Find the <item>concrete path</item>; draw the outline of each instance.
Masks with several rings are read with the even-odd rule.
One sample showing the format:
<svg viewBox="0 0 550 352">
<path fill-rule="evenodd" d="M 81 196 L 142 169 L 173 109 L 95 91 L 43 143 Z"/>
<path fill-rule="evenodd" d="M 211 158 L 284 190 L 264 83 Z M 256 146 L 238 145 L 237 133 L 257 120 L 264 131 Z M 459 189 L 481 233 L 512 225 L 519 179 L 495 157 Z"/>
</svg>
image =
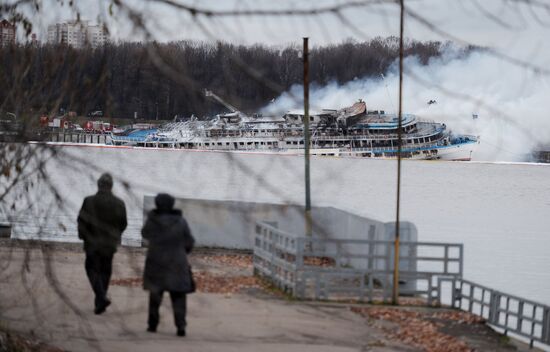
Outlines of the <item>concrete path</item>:
<svg viewBox="0 0 550 352">
<path fill-rule="evenodd" d="M 398 324 L 364 317 L 351 311 L 349 305 L 288 301 L 258 289 L 236 294 L 196 293 L 188 296 L 188 317 L 187 338 L 176 337 L 168 294 L 164 299 L 158 332 L 154 334 L 146 332 L 148 294 L 139 287 L 111 285 L 109 295 L 113 303 L 103 315 L 93 315 L 93 296 L 84 271 L 84 256 L 79 247 L 68 245 L 28 245 L 0 240 L 0 328 L 17 331 L 69 351 L 182 351 L 267 352 L 274 351 L 299 352 L 404 351 L 419 351 L 397 340 Z M 452 322 L 447 333 L 478 351 L 528 351 L 526 344 L 504 341 L 502 337 L 483 325 L 461 327 Z M 113 280 L 139 278 L 142 272 L 144 250 L 123 248 L 115 256 Z M 219 277 L 237 277 L 250 276 L 252 272 L 250 265 L 230 265 L 223 261 L 211 262 L 196 254 L 191 259 L 194 270 L 205 271 Z M 440 312 L 433 309 L 415 308 L 429 312 Z"/>
<path fill-rule="evenodd" d="M 352 312 L 346 307 L 310 306 L 275 298 L 259 298 L 249 294 L 221 294 L 197 293 L 189 296 L 187 338 L 176 337 L 169 298 L 166 294 L 161 311 L 161 323 L 156 334 L 146 333 L 147 293 L 138 287 L 111 286 L 109 294 L 113 303 L 105 314 L 98 316 L 93 314 L 93 297 L 84 272 L 82 253 L 68 250 L 55 250 L 43 252 L 39 249 L 26 250 L 22 248 L 0 247 L 0 322 L 10 329 L 33 334 L 49 343 L 71 351 L 101 350 L 106 351 L 245 351 L 339 351 L 415 351 L 396 342 L 388 340 L 380 329 L 370 325 L 366 319 Z M 113 278 L 138 277 L 143 263 L 143 253 L 121 249 L 116 256 Z"/>
</svg>

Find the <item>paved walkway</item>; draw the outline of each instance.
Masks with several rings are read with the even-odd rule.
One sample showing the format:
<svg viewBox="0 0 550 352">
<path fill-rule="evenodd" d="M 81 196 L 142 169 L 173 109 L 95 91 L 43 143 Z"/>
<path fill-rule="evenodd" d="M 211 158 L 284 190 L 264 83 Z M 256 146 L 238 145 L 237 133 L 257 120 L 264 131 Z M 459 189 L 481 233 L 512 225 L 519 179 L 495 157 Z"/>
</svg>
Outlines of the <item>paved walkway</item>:
<svg viewBox="0 0 550 352">
<path fill-rule="evenodd" d="M 370 327 L 365 319 L 345 308 L 307 306 L 279 299 L 258 298 L 248 294 L 225 294 L 197 293 L 189 296 L 187 338 L 176 337 L 169 298 L 166 294 L 161 311 L 161 322 L 157 334 L 146 333 L 147 293 L 138 287 L 111 286 L 109 294 L 113 303 L 103 315 L 93 315 L 93 297 L 85 276 L 83 264 L 84 257 L 81 253 L 68 250 L 54 250 L 45 254 L 37 249 L 30 250 L 0 247 L 0 319 L 3 325 L 11 329 L 33 334 L 56 346 L 73 351 L 88 351 L 92 349 L 107 351 L 181 351 L 184 346 L 186 351 L 318 351 L 410 351 L 414 350 L 388 340 L 379 329 Z M 113 279 L 139 276 L 143 261 L 143 254 L 121 249 L 116 255 Z"/>
<path fill-rule="evenodd" d="M 147 293 L 138 287 L 111 286 L 110 296 L 113 303 L 105 314 L 98 316 L 93 314 L 93 299 L 83 266 L 84 257 L 80 251 L 60 248 L 44 251 L 37 248 L 29 250 L 19 247 L 10 247 L 0 243 L 0 324 L 10 329 L 33 335 L 51 344 L 72 351 L 100 350 L 105 351 L 236 351 L 240 352 L 255 351 L 313 351 L 317 352 L 332 351 L 340 352 L 363 351 L 419 351 L 396 340 L 386 330 L 395 327 L 392 323 L 364 318 L 343 305 L 307 304 L 274 298 L 268 294 L 230 294 L 198 293 L 188 296 L 188 337 L 176 338 L 169 300 L 166 294 L 161 313 L 161 323 L 156 334 L 146 333 Z M 143 261 L 143 252 L 123 249 L 115 257 L 113 279 L 140 277 Z M 200 260 L 195 259 L 195 268 L 208 269 Z M 234 275 L 235 268 L 228 268 L 227 275 Z M 219 266 L 212 271 L 221 271 Z M 497 347 L 488 350 L 502 350 Z"/>
</svg>

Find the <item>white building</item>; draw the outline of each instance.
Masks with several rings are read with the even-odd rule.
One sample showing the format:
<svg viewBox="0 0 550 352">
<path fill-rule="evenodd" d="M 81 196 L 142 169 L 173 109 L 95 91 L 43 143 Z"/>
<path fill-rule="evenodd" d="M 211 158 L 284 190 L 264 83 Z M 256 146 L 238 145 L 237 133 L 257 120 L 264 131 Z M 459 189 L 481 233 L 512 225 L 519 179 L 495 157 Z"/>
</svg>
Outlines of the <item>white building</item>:
<svg viewBox="0 0 550 352">
<path fill-rule="evenodd" d="M 105 30 L 103 26 L 101 25 L 91 25 L 87 27 L 87 39 L 89 44 L 94 48 L 102 46 L 106 43 L 107 39 L 107 35 Z"/>
<path fill-rule="evenodd" d="M 6 46 L 10 45 L 15 44 L 15 26 L 6 20 L 2 20 L 1 22 L 0 20 L 0 46 Z"/>
<path fill-rule="evenodd" d="M 65 23 L 60 23 L 48 26 L 48 43 L 63 43 L 76 48 L 80 48 L 89 45 L 95 48 L 104 45 L 107 40 L 106 32 L 102 25 L 89 25 L 88 21 L 70 21 Z"/>
</svg>

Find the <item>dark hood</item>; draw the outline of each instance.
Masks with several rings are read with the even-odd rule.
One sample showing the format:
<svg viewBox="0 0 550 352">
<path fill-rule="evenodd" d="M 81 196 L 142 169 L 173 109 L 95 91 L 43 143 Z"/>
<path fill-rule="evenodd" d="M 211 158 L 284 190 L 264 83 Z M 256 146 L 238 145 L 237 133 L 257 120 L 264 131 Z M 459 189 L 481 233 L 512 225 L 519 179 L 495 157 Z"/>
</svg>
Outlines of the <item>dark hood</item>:
<svg viewBox="0 0 550 352">
<path fill-rule="evenodd" d="M 159 193 L 155 198 L 155 204 L 157 209 L 162 212 L 168 212 L 172 210 L 173 210 L 174 205 L 175 201 L 175 198 L 168 194 L 164 193 Z"/>
</svg>

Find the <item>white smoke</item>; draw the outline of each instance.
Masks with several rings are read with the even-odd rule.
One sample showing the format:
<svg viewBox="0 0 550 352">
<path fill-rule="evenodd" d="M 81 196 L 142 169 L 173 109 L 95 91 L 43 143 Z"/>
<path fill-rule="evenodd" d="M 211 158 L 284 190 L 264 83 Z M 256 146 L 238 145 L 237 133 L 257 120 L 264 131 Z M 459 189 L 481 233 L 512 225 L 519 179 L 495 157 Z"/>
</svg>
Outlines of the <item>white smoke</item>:
<svg viewBox="0 0 550 352">
<path fill-rule="evenodd" d="M 466 56 L 460 55 L 456 49 L 450 48 L 440 57 L 431 59 L 427 65 L 421 65 L 416 57 L 407 57 L 404 63 L 405 71 L 403 93 L 403 112 L 416 114 L 420 118 L 445 123 L 452 132 L 481 136 L 481 143 L 473 156 L 475 160 L 498 161 L 527 161 L 530 153 L 544 145 L 550 145 L 550 92 L 549 77 L 500 60 L 483 51 L 473 52 Z M 354 80 L 343 85 L 334 82 L 322 87 L 312 85 L 310 95 L 311 109 L 318 110 L 325 108 L 334 109 L 349 106 L 359 99 L 366 100 L 368 110 L 382 110 L 395 113 L 398 105 L 398 74 L 397 65 L 395 62 L 385 74 L 385 80 L 381 77 Z M 303 106 L 303 86 L 296 85 L 264 109 L 264 113 L 280 113 Z M 427 104 L 431 100 L 435 100 L 436 104 Z M 475 113 L 479 118 L 473 119 Z"/>
</svg>

